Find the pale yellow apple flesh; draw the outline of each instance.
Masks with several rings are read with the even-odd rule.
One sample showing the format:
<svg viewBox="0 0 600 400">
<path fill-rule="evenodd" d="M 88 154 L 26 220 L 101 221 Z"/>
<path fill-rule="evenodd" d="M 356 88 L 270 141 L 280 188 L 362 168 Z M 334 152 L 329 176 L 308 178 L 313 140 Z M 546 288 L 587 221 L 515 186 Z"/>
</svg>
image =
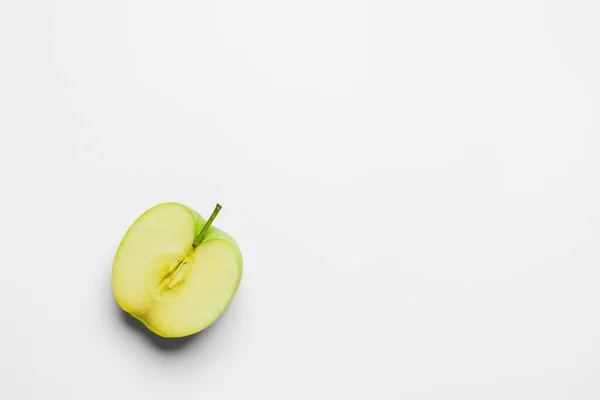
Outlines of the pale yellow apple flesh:
<svg viewBox="0 0 600 400">
<path fill-rule="evenodd" d="M 242 257 L 236 242 L 228 235 L 211 225 L 212 220 L 220 208 L 216 209 L 205 230 L 206 221 L 190 208 L 178 203 L 162 203 L 148 210 L 137 219 L 124 236 L 114 260 L 112 272 L 112 288 L 115 299 L 121 308 L 141 321 L 153 332 L 164 337 L 181 337 L 196 333 L 211 325 L 227 307 L 235 295 L 242 276 Z"/>
</svg>

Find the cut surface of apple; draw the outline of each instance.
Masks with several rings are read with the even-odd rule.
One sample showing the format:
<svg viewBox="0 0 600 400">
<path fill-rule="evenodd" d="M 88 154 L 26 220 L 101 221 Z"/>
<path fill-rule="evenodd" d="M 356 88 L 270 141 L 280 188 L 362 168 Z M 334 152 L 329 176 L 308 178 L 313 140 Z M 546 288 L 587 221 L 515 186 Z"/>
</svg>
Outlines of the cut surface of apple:
<svg viewBox="0 0 600 400">
<path fill-rule="evenodd" d="M 112 289 L 115 300 L 122 309 L 141 321 L 153 332 L 164 337 L 183 337 L 199 332 L 212 324 L 228 306 L 236 293 L 242 277 L 242 257 L 236 242 L 226 233 L 212 226 L 212 222 L 221 208 L 219 204 L 207 222 L 192 209 L 179 203 L 162 203 L 146 211 L 132 225 L 123 238 L 115 256 L 112 271 Z"/>
</svg>

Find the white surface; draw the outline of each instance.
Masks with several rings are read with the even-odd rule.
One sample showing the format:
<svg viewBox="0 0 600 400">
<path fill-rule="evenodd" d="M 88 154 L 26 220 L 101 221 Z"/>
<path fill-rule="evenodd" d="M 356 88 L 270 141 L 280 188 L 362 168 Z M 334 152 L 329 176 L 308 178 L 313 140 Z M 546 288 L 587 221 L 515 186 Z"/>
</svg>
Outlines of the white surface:
<svg viewBox="0 0 600 400">
<path fill-rule="evenodd" d="M 267 1 L 4 1 L 0 1 L 0 233 L 2 260 L 0 279 L 0 382 L 6 399 L 190 399 L 600 399 L 600 58 L 600 4 L 596 1 Z M 140 331 L 128 327 L 116 309 L 110 290 L 111 259 L 125 230 L 142 211 L 162 201 L 181 201 L 208 215 L 218 200 L 224 207 L 215 224 L 237 238 L 245 258 L 245 275 L 237 298 L 222 319 L 203 335 L 178 349 L 161 350 Z"/>
</svg>

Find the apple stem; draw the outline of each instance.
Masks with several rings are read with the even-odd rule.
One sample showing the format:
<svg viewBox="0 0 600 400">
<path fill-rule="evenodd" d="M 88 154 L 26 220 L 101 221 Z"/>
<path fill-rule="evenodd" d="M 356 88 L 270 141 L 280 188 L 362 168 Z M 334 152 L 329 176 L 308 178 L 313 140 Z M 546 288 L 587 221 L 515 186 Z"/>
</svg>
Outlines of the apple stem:
<svg viewBox="0 0 600 400">
<path fill-rule="evenodd" d="M 221 209 L 222 207 L 221 205 L 217 203 L 217 204 L 211 215 L 205 224 L 201 231 L 195 239 L 193 245 L 193 247 L 197 247 L 204 239 L 206 234 L 212 223 Z"/>
</svg>

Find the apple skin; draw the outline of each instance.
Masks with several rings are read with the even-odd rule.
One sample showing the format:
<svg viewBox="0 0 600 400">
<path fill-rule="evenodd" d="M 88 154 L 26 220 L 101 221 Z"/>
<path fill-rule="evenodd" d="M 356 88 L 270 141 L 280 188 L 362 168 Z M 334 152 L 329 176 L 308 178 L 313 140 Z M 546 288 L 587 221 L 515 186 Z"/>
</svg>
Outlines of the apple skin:
<svg viewBox="0 0 600 400">
<path fill-rule="evenodd" d="M 226 310 L 237 293 L 243 274 L 243 258 L 239 247 L 234 239 L 227 233 L 211 225 L 206 232 L 204 238 L 198 246 L 199 248 L 204 244 L 214 240 L 219 240 L 228 244 L 236 255 L 239 275 L 237 282 L 221 313 L 215 316 L 215 318 L 207 322 L 204 327 L 188 334 L 183 335 L 177 334 L 174 335 L 168 332 L 160 330 L 148 322 L 142 317 L 140 317 L 129 311 L 122 305 L 116 296 L 115 300 L 122 309 L 133 317 L 141 322 L 151 331 L 157 335 L 166 338 L 176 338 L 193 335 L 211 326 Z M 178 205 L 188 210 L 195 217 L 195 230 L 194 237 L 198 236 L 206 224 L 206 220 L 197 212 L 192 208 L 181 203 L 173 202 L 165 202 L 152 207 L 142 214 L 138 219 L 155 208 L 165 205 Z M 130 227 L 124 236 L 119 247 L 120 248 L 135 222 Z"/>
</svg>

